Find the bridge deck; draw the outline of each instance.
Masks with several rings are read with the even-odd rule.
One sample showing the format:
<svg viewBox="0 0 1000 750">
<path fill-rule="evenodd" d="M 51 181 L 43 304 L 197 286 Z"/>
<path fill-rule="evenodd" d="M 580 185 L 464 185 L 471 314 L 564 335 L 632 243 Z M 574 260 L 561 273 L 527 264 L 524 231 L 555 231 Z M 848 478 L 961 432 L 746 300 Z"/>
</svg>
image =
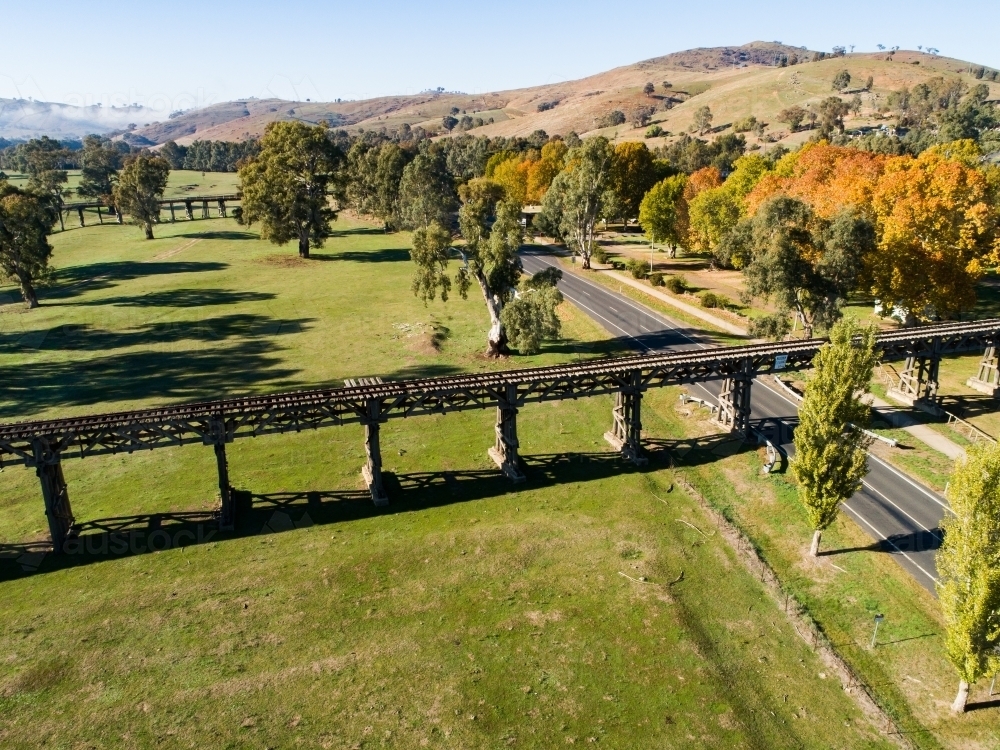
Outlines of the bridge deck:
<svg viewBox="0 0 1000 750">
<path fill-rule="evenodd" d="M 526 403 L 579 398 L 611 393 L 638 387 L 639 391 L 657 387 L 774 371 L 777 357 L 785 357 L 784 370 L 807 366 L 824 340 L 815 340 L 758 344 L 685 352 L 605 358 L 585 362 L 484 374 L 462 375 L 232 398 L 143 410 L 42 421 L 0 424 L 0 466 L 7 460 L 36 466 L 40 441 L 47 452 L 66 458 L 143 450 L 194 443 L 216 443 L 220 423 L 225 431 L 224 440 L 352 423 L 371 423 L 371 403 L 377 403 L 378 420 L 494 407 L 516 394 L 516 407 Z M 878 343 L 886 360 L 981 351 L 1000 339 L 1000 319 L 968 323 L 951 323 L 879 334 Z"/>
</svg>

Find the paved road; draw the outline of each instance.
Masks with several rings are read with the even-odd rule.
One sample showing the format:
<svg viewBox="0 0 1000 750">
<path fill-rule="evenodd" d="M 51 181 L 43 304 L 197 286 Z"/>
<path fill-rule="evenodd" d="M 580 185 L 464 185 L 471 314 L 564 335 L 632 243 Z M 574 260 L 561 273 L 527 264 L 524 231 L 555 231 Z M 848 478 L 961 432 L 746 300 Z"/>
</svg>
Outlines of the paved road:
<svg viewBox="0 0 1000 750">
<path fill-rule="evenodd" d="M 933 592 L 936 573 L 934 557 L 941 540 L 940 522 L 949 509 L 945 500 L 874 456 L 869 456 L 869 473 L 860 492 L 841 507 L 873 541 L 873 548 L 889 553 L 923 586 Z M 645 352 L 707 348 L 713 345 L 694 329 L 689 328 L 595 282 L 567 273 L 558 285 L 563 295 L 613 335 L 628 341 L 636 350 Z M 789 455 L 793 452 L 792 431 L 797 420 L 797 405 L 788 397 L 758 380 L 752 389 L 752 418 L 760 429 Z M 542 251 L 529 249 L 522 251 L 523 264 L 527 273 L 535 273 L 549 266 L 558 266 L 556 259 Z M 716 403 L 721 389 L 719 380 L 691 385 L 692 393 Z"/>
</svg>

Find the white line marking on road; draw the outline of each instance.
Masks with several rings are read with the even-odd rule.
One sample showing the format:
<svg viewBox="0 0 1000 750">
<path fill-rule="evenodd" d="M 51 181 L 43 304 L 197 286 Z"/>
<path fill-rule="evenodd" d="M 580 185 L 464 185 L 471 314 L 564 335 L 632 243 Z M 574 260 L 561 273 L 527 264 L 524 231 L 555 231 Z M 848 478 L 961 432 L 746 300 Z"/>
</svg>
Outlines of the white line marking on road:
<svg viewBox="0 0 1000 750">
<path fill-rule="evenodd" d="M 909 561 L 919 570 L 936 583 L 938 579 L 927 571 L 877 529 L 862 516 L 853 509 L 849 507 L 846 503 L 842 503 L 842 507 L 852 515 L 870 528 L 884 541 L 894 548 L 900 554 Z"/>
<path fill-rule="evenodd" d="M 919 528 L 930 533 L 940 539 L 933 529 L 928 528 L 917 520 L 894 502 L 887 496 L 876 489 L 866 481 L 862 481 L 862 485 L 871 492 L 875 493 L 881 497 L 887 502 L 912 521 Z"/>
<path fill-rule="evenodd" d="M 564 295 L 572 302 L 578 306 L 594 315 L 620 331 L 626 336 L 632 339 L 638 344 L 643 347 L 646 351 L 650 351 L 650 348 L 619 326 L 577 300 L 568 295 Z"/>
<path fill-rule="evenodd" d="M 872 453 L 869 453 L 869 458 L 873 459 L 876 463 L 892 472 L 922 493 L 947 511 L 954 514 L 951 508 L 946 502 L 942 502 L 937 496 L 928 489 L 919 484 Z M 772 392 L 794 408 L 797 414 L 798 406 L 793 401 L 783 394 L 767 385 L 765 381 L 757 380 Z"/>
</svg>

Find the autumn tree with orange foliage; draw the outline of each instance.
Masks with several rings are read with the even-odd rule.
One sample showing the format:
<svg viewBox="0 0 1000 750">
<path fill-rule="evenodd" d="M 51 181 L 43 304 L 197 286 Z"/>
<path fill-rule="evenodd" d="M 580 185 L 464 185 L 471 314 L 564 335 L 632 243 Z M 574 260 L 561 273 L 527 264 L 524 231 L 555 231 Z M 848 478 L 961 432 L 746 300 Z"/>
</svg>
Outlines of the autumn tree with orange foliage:
<svg viewBox="0 0 1000 750">
<path fill-rule="evenodd" d="M 556 175 L 564 168 L 568 148 L 563 140 L 553 140 L 543 146 L 538 160 L 531 162 L 528 170 L 526 191 L 528 204 L 540 204 Z"/>
<path fill-rule="evenodd" d="M 765 202 L 778 194 L 802 200 L 819 216 L 828 220 L 847 208 L 853 207 L 876 224 L 877 249 L 865 258 L 864 287 L 888 308 L 899 306 L 920 316 L 926 311 L 949 317 L 971 308 L 976 301 L 975 286 L 986 265 L 1000 261 L 1000 176 L 995 167 L 978 168 L 980 153 L 974 141 L 958 141 L 931 148 L 916 158 L 910 156 L 888 157 L 820 142 L 781 158 L 774 171 L 761 179 L 746 198 L 746 213 L 752 217 Z"/>
<path fill-rule="evenodd" d="M 801 150 L 787 154 L 777 164 L 774 171 L 764 176 L 746 198 L 746 208 L 749 215 L 755 214 L 759 206 L 776 194 L 783 194 L 806 202 L 818 216 L 829 219 L 848 206 L 854 206 L 864 211 L 870 207 L 875 186 L 885 168 L 886 157 L 857 149 L 834 146 L 821 142 L 804 146 Z"/>
<path fill-rule="evenodd" d="M 692 173 L 685 183 L 681 199 L 677 205 L 676 232 L 677 236 L 686 240 L 690 234 L 690 225 L 689 206 L 691 201 L 698 195 L 704 191 L 718 187 L 724 182 L 721 173 L 715 166 L 710 166 L 698 170 Z"/>
<path fill-rule="evenodd" d="M 879 251 L 870 258 L 868 265 L 872 293 L 879 298 L 920 314 L 928 307 L 940 315 L 952 316 L 971 308 L 976 302 L 976 283 L 985 271 L 985 265 L 1000 262 L 1000 207 L 996 202 L 996 193 L 984 172 L 959 160 L 948 158 L 942 148 L 931 148 L 916 158 L 900 157 L 889 159 L 871 199 L 879 235 Z"/>
</svg>

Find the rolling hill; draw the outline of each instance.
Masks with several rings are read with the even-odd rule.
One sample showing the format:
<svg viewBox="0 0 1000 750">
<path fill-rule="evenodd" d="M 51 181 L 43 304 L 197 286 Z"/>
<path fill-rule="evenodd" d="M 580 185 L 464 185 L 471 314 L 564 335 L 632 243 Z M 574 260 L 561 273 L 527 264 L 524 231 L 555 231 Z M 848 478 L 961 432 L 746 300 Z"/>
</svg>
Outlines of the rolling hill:
<svg viewBox="0 0 1000 750">
<path fill-rule="evenodd" d="M 847 69 L 853 81 L 841 94 L 862 96 L 862 109 L 851 125 L 877 124 L 889 91 L 938 77 L 962 77 L 969 85 L 985 81 L 991 86 L 991 98 L 1000 98 L 1000 83 L 974 77 L 978 65 L 916 51 L 857 53 L 813 61 L 814 52 L 778 43 L 755 42 L 738 47 L 702 48 L 669 54 L 573 81 L 477 95 L 443 92 L 339 102 L 302 102 L 273 99 L 250 99 L 223 103 L 188 112 L 135 129 L 128 137 L 138 143 L 159 144 L 172 139 L 183 145 L 194 140 L 240 140 L 260 136 L 268 123 L 276 120 L 327 121 L 338 128 L 391 130 L 407 125 L 443 133 L 441 119 L 450 113 L 483 119 L 484 124 L 469 131 L 480 136 L 522 136 L 541 128 L 549 133 L 602 133 L 618 141 L 643 138 L 646 128 L 626 123 L 600 129 L 601 120 L 616 109 L 629 116 L 639 108 L 653 109 L 652 120 L 670 135 L 685 132 L 692 124 L 694 111 L 703 104 L 711 107 L 716 134 L 750 114 L 767 124 L 763 133 L 746 135 L 752 147 L 754 143 L 793 142 L 808 137 L 808 133 L 789 134 L 787 126 L 777 122 L 778 113 L 789 106 L 813 104 L 834 93 L 831 84 L 838 71 Z M 45 133 L 54 135 L 108 132 L 123 127 L 119 119 L 134 122 L 142 116 L 134 111 L 128 117 L 102 120 L 63 105 L 33 105 L 39 112 L 13 119 L 0 112 L 0 136 L 13 137 Z M 655 92 L 648 96 L 643 90 L 646 83 L 654 84 Z M 782 60 L 800 59 L 796 64 L 780 66 Z M 863 89 L 867 77 L 874 79 L 870 90 Z"/>
</svg>

